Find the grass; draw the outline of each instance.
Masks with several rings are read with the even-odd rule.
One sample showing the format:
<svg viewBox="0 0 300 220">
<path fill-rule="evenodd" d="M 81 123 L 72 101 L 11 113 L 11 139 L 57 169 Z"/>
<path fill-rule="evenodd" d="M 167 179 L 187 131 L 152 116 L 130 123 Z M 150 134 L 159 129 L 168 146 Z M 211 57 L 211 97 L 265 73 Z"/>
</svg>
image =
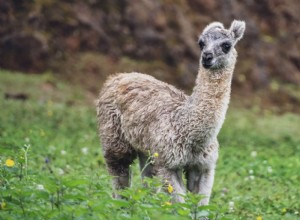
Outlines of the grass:
<svg viewBox="0 0 300 220">
<path fill-rule="evenodd" d="M 292 114 L 276 115 L 266 113 L 259 115 L 240 109 L 229 109 L 228 115 L 219 137 L 221 146 L 214 187 L 210 207 L 196 207 L 199 196 L 188 194 L 186 204 L 171 204 L 169 193 L 155 193 L 153 188 L 160 187 L 158 180 L 148 180 L 149 187 L 145 189 L 139 177 L 137 165 L 132 166 L 135 174 L 133 187 L 122 192 L 130 200 L 115 200 L 111 198 L 110 178 L 107 174 L 97 134 L 96 115 L 94 107 L 86 102 L 85 93 L 80 88 L 58 81 L 49 74 L 43 75 L 26 75 L 0 71 L 0 104 L 1 108 L 0 123 L 0 219 L 163 219 L 196 219 L 200 216 L 209 216 L 213 219 L 299 219 L 300 199 L 299 175 L 300 165 L 300 138 L 299 134 L 300 116 Z M 29 98 L 25 101 L 5 98 L 4 93 L 24 93 Z M 14 164 L 8 164 L 12 160 Z"/>
</svg>

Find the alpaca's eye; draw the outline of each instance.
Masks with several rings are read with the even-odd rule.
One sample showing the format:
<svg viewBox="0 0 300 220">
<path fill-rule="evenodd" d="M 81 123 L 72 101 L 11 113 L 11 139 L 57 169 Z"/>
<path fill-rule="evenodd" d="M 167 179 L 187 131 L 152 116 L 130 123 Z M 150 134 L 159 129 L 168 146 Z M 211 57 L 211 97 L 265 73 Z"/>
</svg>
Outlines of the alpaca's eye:
<svg viewBox="0 0 300 220">
<path fill-rule="evenodd" d="M 202 51 L 205 46 L 205 44 L 203 40 L 200 40 L 199 43 L 200 48 Z"/>
<path fill-rule="evenodd" d="M 227 42 L 221 44 L 222 50 L 224 53 L 228 53 L 231 48 L 231 44 Z"/>
</svg>

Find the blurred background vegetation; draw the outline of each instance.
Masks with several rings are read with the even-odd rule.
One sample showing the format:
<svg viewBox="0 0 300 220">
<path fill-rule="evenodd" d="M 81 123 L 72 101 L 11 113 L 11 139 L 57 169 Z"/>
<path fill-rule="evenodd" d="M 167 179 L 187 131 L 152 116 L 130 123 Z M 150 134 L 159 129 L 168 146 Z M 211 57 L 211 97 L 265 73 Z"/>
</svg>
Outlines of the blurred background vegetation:
<svg viewBox="0 0 300 220">
<path fill-rule="evenodd" d="M 150 74 L 161 80 L 171 83 L 189 92 L 193 86 L 197 71 L 200 52 L 197 43 L 198 36 L 208 23 L 214 21 L 221 21 L 228 27 L 233 19 L 245 20 L 247 25 L 245 36 L 238 46 L 239 58 L 233 80 L 233 95 L 234 105 L 250 108 L 261 109 L 270 109 L 277 113 L 288 112 L 300 112 L 300 42 L 299 16 L 300 6 L 299 0 L 247 0 L 243 1 L 231 0 L 162 0 L 158 1 L 142 0 L 59 0 L 0 0 L 0 68 L 26 73 L 47 74 L 83 87 L 86 92 L 86 97 L 91 100 L 95 98 L 103 82 L 110 73 L 138 71 Z M 48 90 L 55 90 L 56 85 L 50 81 L 46 86 Z"/>
</svg>

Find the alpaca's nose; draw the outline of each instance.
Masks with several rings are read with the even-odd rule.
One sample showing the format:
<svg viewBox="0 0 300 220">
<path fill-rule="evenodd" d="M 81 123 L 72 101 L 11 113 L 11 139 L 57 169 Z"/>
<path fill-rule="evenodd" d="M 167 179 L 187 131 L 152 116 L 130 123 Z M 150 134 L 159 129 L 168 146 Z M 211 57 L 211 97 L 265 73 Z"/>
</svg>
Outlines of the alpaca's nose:
<svg viewBox="0 0 300 220">
<path fill-rule="evenodd" d="M 213 58 L 213 54 L 210 52 L 204 52 L 203 55 L 203 59 L 205 63 L 210 63 L 211 62 Z"/>
<path fill-rule="evenodd" d="M 213 54 L 210 52 L 203 52 L 202 59 L 202 63 L 205 68 L 210 68 L 212 66 Z"/>
</svg>

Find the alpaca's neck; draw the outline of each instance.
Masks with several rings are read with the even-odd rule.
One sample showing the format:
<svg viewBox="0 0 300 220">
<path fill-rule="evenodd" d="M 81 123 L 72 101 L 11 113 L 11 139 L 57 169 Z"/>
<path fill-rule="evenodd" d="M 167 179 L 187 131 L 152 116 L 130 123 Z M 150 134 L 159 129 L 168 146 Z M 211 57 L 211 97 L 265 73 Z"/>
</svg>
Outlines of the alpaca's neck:
<svg viewBox="0 0 300 220">
<path fill-rule="evenodd" d="M 187 101 L 186 105 L 186 109 L 188 113 L 187 117 L 189 122 L 187 126 L 189 131 L 193 131 L 195 137 L 194 138 L 200 142 L 206 143 L 210 139 L 216 137 L 224 121 L 230 98 L 232 76 L 234 67 L 234 65 L 231 67 L 225 68 L 221 70 L 217 70 L 213 71 L 204 69 L 202 66 L 200 67 L 195 86 L 193 92 Z"/>
<path fill-rule="evenodd" d="M 217 104 L 215 105 L 210 105 L 210 107 L 221 107 L 223 103 L 227 103 L 229 102 L 231 87 L 232 75 L 234 67 L 230 67 L 219 70 L 215 70 L 213 71 L 205 69 L 202 67 L 200 67 L 196 81 L 196 84 L 190 97 L 189 103 L 194 106 L 201 109 L 208 104 Z"/>
</svg>

